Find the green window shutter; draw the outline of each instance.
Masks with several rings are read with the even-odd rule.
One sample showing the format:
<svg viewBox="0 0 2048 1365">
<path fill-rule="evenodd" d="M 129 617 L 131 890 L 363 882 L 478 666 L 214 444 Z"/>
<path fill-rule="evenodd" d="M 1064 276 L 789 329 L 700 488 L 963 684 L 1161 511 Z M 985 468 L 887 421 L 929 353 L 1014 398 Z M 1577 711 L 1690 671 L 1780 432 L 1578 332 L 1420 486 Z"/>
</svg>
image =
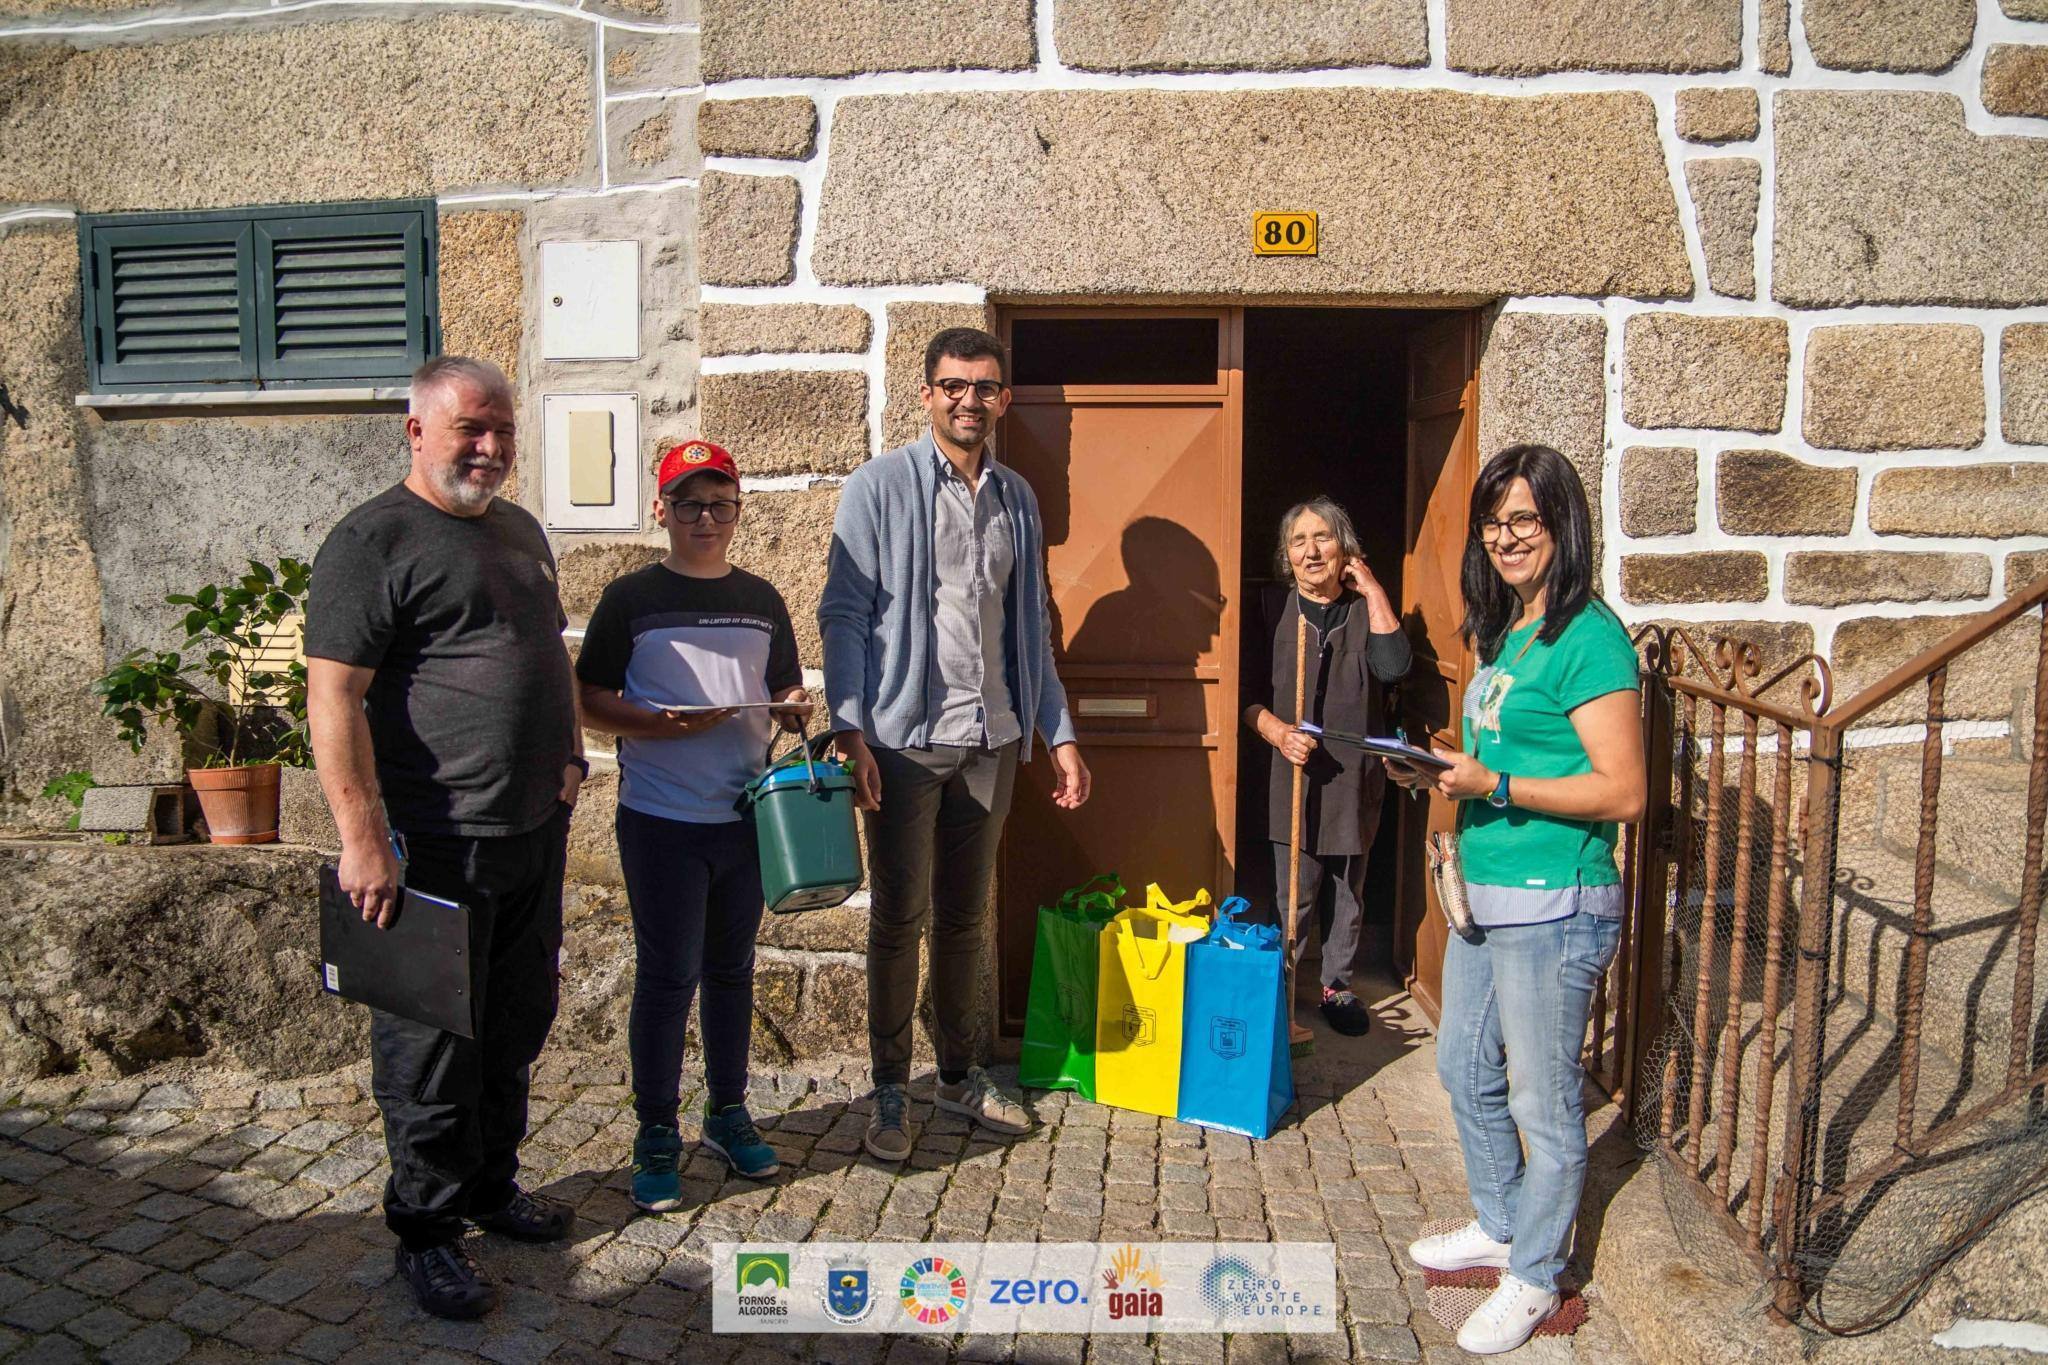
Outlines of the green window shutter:
<svg viewBox="0 0 2048 1365">
<path fill-rule="evenodd" d="M 254 222 L 254 251 L 257 267 L 258 366 L 264 381 L 404 379 L 431 354 L 433 309 L 429 294 L 428 210 L 259 218 Z"/>
<path fill-rule="evenodd" d="M 252 226 L 247 220 L 86 226 L 89 243 L 86 289 L 89 368 L 93 385 L 248 382 L 256 379 L 258 338 Z"/>
</svg>

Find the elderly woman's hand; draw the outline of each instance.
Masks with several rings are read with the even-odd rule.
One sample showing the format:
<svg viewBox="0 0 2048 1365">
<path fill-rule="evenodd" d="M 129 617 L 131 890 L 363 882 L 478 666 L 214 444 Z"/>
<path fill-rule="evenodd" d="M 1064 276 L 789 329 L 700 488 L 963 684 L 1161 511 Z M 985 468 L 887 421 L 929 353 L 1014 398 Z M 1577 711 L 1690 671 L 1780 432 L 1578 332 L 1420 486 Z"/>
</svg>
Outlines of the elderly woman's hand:
<svg viewBox="0 0 2048 1365">
<path fill-rule="evenodd" d="M 1275 746 L 1288 761 L 1297 767 L 1304 766 L 1318 746 L 1318 740 L 1304 732 L 1297 726 L 1286 726 L 1281 729 Z"/>
<path fill-rule="evenodd" d="M 1354 556 L 1347 560 L 1341 572 L 1341 581 L 1361 596 L 1369 598 L 1376 592 L 1384 596 L 1384 590 L 1371 572 L 1363 558 Z"/>
</svg>

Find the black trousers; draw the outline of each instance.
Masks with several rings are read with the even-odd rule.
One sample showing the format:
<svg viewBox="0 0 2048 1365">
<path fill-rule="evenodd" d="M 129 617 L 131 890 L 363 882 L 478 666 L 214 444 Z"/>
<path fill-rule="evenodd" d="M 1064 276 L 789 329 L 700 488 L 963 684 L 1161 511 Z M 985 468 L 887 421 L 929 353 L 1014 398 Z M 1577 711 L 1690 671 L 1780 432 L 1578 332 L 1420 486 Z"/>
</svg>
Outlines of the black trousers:
<svg viewBox="0 0 2048 1365">
<path fill-rule="evenodd" d="M 564 806 L 542 826 L 523 835 L 482 838 L 410 835 L 407 886 L 470 906 L 478 1037 L 471 1040 L 380 1011 L 372 1011 L 372 1088 L 383 1117 L 391 1170 L 383 1199 L 387 1224 L 408 1248 L 422 1249 L 458 1239 L 464 1216 L 494 1213 L 510 1201 L 526 1126 L 530 1065 L 538 1057 L 556 1013 L 568 809 Z"/>
<path fill-rule="evenodd" d="M 755 944 L 764 910 L 756 832 L 752 818 L 717 824 L 689 823 L 654 816 L 620 805 L 615 819 L 618 846 L 634 924 L 636 969 L 629 1017 L 628 1044 L 637 1119 L 640 1123 L 676 1127 L 686 1027 L 693 997 L 701 991 L 700 1019 L 704 1070 L 712 1110 L 743 1102 L 747 1087 L 754 991 Z"/>
<path fill-rule="evenodd" d="M 872 897 L 867 954 L 868 1010 L 872 1081 L 877 1085 L 909 1081 L 918 995 L 920 940 L 928 925 L 934 1051 L 940 1072 L 963 1072 L 975 1062 L 971 1017 L 993 987 L 982 968 L 981 947 L 1000 836 L 1011 804 L 1021 744 L 1016 740 L 995 750 L 949 746 L 896 750 L 871 745 L 882 776 L 882 809 L 864 816 Z"/>
<path fill-rule="evenodd" d="M 1317 855 L 1304 848 L 1301 853 L 1297 938 L 1294 947 L 1294 965 L 1299 969 L 1311 937 L 1319 935 L 1322 946 L 1320 973 L 1322 986 L 1335 991 L 1349 990 L 1363 931 L 1362 891 L 1368 855 Z M 1284 931 L 1288 882 L 1289 845 L 1272 841 L 1275 871 L 1275 902 L 1279 925 Z"/>
</svg>

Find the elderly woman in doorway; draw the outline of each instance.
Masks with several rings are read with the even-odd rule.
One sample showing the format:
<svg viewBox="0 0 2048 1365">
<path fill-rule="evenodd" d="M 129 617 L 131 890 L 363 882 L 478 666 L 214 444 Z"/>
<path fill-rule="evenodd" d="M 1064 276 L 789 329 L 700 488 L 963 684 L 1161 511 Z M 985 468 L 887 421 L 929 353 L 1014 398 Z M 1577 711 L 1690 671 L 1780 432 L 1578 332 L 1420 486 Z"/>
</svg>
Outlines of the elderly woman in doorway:
<svg viewBox="0 0 2048 1365">
<path fill-rule="evenodd" d="M 1458 1128 L 1475 1220 L 1453 1232 L 1416 1241 L 1409 1250 L 1417 1265 L 1442 1271 L 1495 1266 L 1503 1271 L 1497 1290 L 1460 1328 L 1457 1345 L 1476 1355 L 1514 1350 L 1555 1309 L 1581 1195 L 1587 1150 L 1580 1061 L 1594 990 L 1616 953 L 1624 902 L 1615 859 L 1618 823 L 1638 819 L 1647 801 L 1635 653 L 1623 626 L 1596 594 L 1588 502 L 1576 470 L 1553 448 L 1528 444 L 1503 451 L 1484 468 L 1475 487 L 1460 581 L 1467 609 L 1464 630 L 1482 664 L 1464 693 L 1463 752 L 1442 754 L 1452 766 L 1433 775 L 1390 763 L 1391 776 L 1404 787 L 1428 788 L 1459 804 L 1459 849 L 1476 933 L 1450 939 L 1443 968 L 1438 1067 Z"/>
<path fill-rule="evenodd" d="M 1270 691 L 1243 712 L 1243 721 L 1271 747 L 1268 834 L 1275 856 L 1277 902 L 1287 898 L 1293 786 L 1290 765 L 1303 771 L 1305 789 L 1295 958 L 1298 966 L 1313 922 L 1322 927 L 1321 1010 L 1333 1029 L 1353 1037 L 1368 1032 L 1372 1016 L 1350 987 L 1363 924 L 1362 891 L 1367 855 L 1376 834 L 1385 782 L 1380 765 L 1358 750 L 1321 744 L 1299 722 L 1356 735 L 1371 732 L 1379 710 L 1378 685 L 1400 680 L 1410 668 L 1411 650 L 1389 597 L 1366 565 L 1356 530 L 1343 507 L 1323 496 L 1290 507 L 1281 520 L 1275 570 L 1287 585 L 1270 592 L 1264 605 L 1271 646 Z M 1276 708 L 1292 713 L 1296 687 L 1297 630 L 1307 621 L 1307 680 L 1302 715 L 1283 721 Z M 1309 1035 L 1296 1024 L 1296 1042 Z"/>
</svg>

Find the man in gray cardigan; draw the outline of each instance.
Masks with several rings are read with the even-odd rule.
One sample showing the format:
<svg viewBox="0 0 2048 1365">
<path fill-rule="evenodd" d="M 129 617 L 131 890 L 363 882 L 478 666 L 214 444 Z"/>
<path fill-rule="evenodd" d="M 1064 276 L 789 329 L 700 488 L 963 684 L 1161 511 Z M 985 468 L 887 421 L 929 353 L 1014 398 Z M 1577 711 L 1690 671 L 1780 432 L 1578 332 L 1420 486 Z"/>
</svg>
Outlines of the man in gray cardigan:
<svg viewBox="0 0 2048 1365">
<path fill-rule="evenodd" d="M 994 863 L 1019 761 L 1028 759 L 1035 731 L 1051 750 L 1057 805 L 1075 810 L 1091 789 L 1052 656 L 1040 513 L 1030 485 L 986 454 L 988 436 L 1010 402 L 1006 359 L 997 338 L 974 328 L 937 333 L 927 348 L 920 398 L 931 424 L 925 436 L 859 467 L 842 488 L 819 619 L 823 638 L 826 699 L 840 754 L 853 768 L 866 827 L 872 899 L 867 960 L 870 1049 L 875 1108 L 863 1144 L 879 1160 L 902 1160 L 911 1149 L 906 1107 L 922 928 L 931 918 L 931 986 L 939 1080 L 935 1104 L 1003 1134 L 1027 1133 L 1035 1122 L 1017 1099 L 1003 1093 L 972 1060 L 971 1011 L 987 988 L 978 968 Z"/>
</svg>

